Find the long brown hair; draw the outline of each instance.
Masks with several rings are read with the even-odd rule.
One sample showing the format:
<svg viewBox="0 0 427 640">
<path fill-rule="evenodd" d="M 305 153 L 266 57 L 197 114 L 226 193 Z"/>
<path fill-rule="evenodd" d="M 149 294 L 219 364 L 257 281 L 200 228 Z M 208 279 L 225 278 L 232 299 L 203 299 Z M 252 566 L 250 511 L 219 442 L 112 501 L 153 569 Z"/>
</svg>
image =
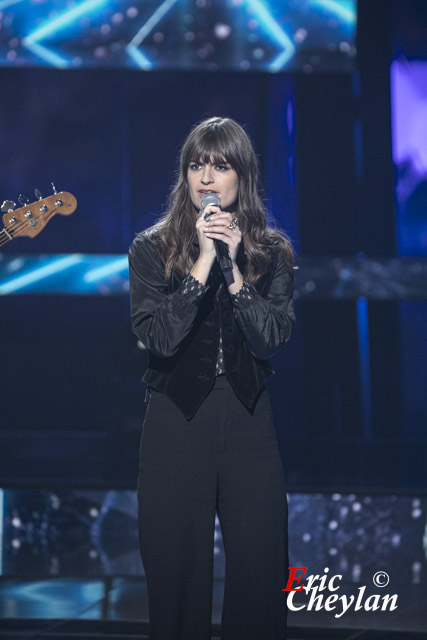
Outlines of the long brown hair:
<svg viewBox="0 0 427 640">
<path fill-rule="evenodd" d="M 179 175 L 170 195 L 168 209 L 156 224 L 148 230 L 152 239 L 156 241 L 160 254 L 165 265 L 165 276 L 170 279 L 173 269 L 183 276 L 189 272 L 198 256 L 194 251 L 194 243 L 196 235 L 194 206 L 190 198 L 187 177 L 187 171 L 191 161 L 222 164 L 225 160 L 237 172 L 239 184 L 236 214 L 242 234 L 242 239 L 237 260 L 239 267 L 249 284 L 253 284 L 268 270 L 273 247 L 278 246 L 282 250 L 288 267 L 292 269 L 294 254 L 290 240 L 286 233 L 280 229 L 269 226 L 267 222 L 267 213 L 257 190 L 257 163 L 255 154 L 248 136 L 240 125 L 230 118 L 213 117 L 203 121 L 193 128 L 183 145 L 180 157 Z"/>
</svg>

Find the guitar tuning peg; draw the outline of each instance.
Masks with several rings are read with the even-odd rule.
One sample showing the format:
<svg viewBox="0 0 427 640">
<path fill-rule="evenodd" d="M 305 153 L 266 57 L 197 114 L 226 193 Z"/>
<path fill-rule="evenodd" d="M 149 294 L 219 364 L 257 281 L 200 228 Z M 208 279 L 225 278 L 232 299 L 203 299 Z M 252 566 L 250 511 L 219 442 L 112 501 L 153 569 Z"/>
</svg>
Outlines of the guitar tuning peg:
<svg viewBox="0 0 427 640">
<path fill-rule="evenodd" d="M 57 192 L 56 188 L 53 182 L 51 182 L 52 190 L 53 188 L 53 192 L 56 196 Z"/>
<path fill-rule="evenodd" d="M 29 204 L 29 199 L 27 198 L 23 195 L 19 195 L 18 202 L 23 206 L 25 206 Z"/>
<path fill-rule="evenodd" d="M 42 193 L 37 189 L 35 189 L 35 196 L 40 200 L 44 199 L 43 198 Z"/>
<path fill-rule="evenodd" d="M 16 203 L 12 201 L 6 200 L 2 203 L 1 210 L 4 213 L 12 212 L 14 209 L 16 205 Z"/>
</svg>

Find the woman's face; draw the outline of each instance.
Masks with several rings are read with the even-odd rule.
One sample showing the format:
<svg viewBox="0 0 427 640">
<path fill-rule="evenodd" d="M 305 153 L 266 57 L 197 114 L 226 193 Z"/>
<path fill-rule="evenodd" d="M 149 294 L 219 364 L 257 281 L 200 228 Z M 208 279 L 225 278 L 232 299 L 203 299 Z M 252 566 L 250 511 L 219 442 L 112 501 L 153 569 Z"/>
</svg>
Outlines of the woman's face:
<svg viewBox="0 0 427 640">
<path fill-rule="evenodd" d="M 222 209 L 231 212 L 235 209 L 238 193 L 238 188 L 239 182 L 237 172 L 225 161 L 219 164 L 210 162 L 205 164 L 202 160 L 190 162 L 187 172 L 187 178 L 191 200 L 196 209 L 200 211 L 202 198 L 209 193 L 216 193 L 220 199 Z"/>
</svg>

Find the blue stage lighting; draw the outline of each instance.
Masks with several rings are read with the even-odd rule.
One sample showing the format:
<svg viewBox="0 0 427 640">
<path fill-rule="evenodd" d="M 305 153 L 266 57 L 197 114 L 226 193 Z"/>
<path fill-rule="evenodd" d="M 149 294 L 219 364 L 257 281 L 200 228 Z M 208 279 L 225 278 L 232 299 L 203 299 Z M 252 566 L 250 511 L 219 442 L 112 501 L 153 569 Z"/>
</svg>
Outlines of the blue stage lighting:
<svg viewBox="0 0 427 640">
<path fill-rule="evenodd" d="M 50 65 L 59 68 L 65 68 L 69 66 L 69 61 L 55 53 L 43 46 L 35 42 L 24 42 L 26 48 L 42 59 L 46 61 Z"/>
<path fill-rule="evenodd" d="M 30 34 L 22 40 L 23 45 L 37 55 L 54 66 L 64 67 L 68 66 L 69 62 L 52 53 L 48 48 L 41 45 L 35 46 L 35 44 L 52 34 L 56 34 L 61 30 L 83 15 L 99 7 L 107 2 L 107 0 L 85 0 L 84 2 L 70 9 L 59 16 L 54 18 Z"/>
<path fill-rule="evenodd" d="M 309 70 L 351 70 L 355 57 L 354 36 L 357 17 L 356 0 L 247 0 L 205 3 L 171 0 L 135 0 L 131 6 L 119 0 L 74 0 L 64 3 L 53 0 L 25 3 L 21 0 L 0 0 L 4 23 L 9 28 L 2 30 L 0 65 L 6 66 L 44 64 L 62 69 L 86 67 L 107 68 L 129 66 L 144 70 L 165 69 L 203 69 L 212 70 L 231 69 L 250 71 L 277 71 L 302 68 L 308 55 L 316 59 Z M 232 55 L 227 39 L 233 32 Z M 336 55 L 330 57 L 328 47 L 335 47 Z M 23 53 L 17 43 L 27 50 Z"/>
<path fill-rule="evenodd" d="M 128 54 L 129 54 L 140 69 L 147 70 L 152 69 L 154 65 L 144 54 L 142 54 L 140 50 L 133 45 L 129 44 L 127 47 Z"/>
<path fill-rule="evenodd" d="M 46 265 L 35 269 L 23 275 L 11 279 L 0 285 L 0 295 L 10 294 L 40 280 L 69 268 L 81 262 L 83 258 L 83 256 L 79 254 L 72 254 L 54 260 Z"/>
<path fill-rule="evenodd" d="M 360 379 L 361 384 L 362 408 L 363 436 L 366 441 L 370 440 L 372 436 L 371 417 L 371 393 L 370 370 L 370 356 L 369 333 L 369 317 L 368 300 L 363 297 L 357 298 L 357 317 L 359 345 Z"/>
<path fill-rule="evenodd" d="M 259 20 L 267 30 L 271 36 L 284 50 L 270 63 L 269 68 L 272 71 L 278 71 L 284 68 L 287 63 L 295 54 L 295 47 L 293 43 L 280 26 L 274 19 L 268 11 L 264 3 L 259 0 L 247 0 L 247 4 L 254 12 Z"/>
<path fill-rule="evenodd" d="M 29 40 L 33 42 L 41 40 L 52 34 L 57 32 L 78 18 L 105 3 L 108 0 L 86 0 L 86 1 L 76 6 L 57 17 L 51 20 L 28 36 L 25 40 Z"/>
<path fill-rule="evenodd" d="M 0 9 L 1 11 L 12 6 L 24 1 L 25 0 L 0 0 Z"/>
<path fill-rule="evenodd" d="M 167 13 L 178 0 L 165 0 L 139 30 L 128 45 L 127 50 L 129 54 L 140 68 L 145 69 L 150 69 L 153 65 L 138 48 L 146 37 Z"/>
<path fill-rule="evenodd" d="M 312 0 L 314 5 L 318 5 L 333 13 L 338 17 L 342 19 L 351 24 L 356 23 L 357 17 L 356 11 L 354 7 L 354 0 Z"/>
<path fill-rule="evenodd" d="M 116 273 L 118 273 L 128 268 L 128 256 L 122 257 L 123 256 L 101 267 L 93 269 L 87 272 L 86 273 L 83 278 L 84 282 L 90 283 L 101 280 Z"/>
</svg>

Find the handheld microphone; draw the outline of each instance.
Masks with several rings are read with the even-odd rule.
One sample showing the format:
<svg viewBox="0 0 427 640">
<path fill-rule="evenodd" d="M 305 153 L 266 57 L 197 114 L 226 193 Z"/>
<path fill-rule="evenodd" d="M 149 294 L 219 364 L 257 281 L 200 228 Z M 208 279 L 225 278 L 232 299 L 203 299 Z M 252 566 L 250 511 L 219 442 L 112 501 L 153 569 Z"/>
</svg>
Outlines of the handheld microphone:
<svg viewBox="0 0 427 640">
<path fill-rule="evenodd" d="M 216 193 L 209 193 L 203 197 L 201 201 L 202 212 L 207 206 L 212 205 L 220 207 L 221 203 L 220 198 Z"/>
<path fill-rule="evenodd" d="M 234 278 L 232 270 L 232 262 L 227 244 L 220 240 L 215 239 L 214 242 L 217 259 L 219 263 L 226 282 L 228 286 L 234 283 Z M 213 192 L 204 196 L 201 201 L 202 210 L 201 215 L 206 218 L 204 213 L 202 213 L 207 206 L 212 205 L 220 207 L 221 202 L 219 196 Z"/>
</svg>

